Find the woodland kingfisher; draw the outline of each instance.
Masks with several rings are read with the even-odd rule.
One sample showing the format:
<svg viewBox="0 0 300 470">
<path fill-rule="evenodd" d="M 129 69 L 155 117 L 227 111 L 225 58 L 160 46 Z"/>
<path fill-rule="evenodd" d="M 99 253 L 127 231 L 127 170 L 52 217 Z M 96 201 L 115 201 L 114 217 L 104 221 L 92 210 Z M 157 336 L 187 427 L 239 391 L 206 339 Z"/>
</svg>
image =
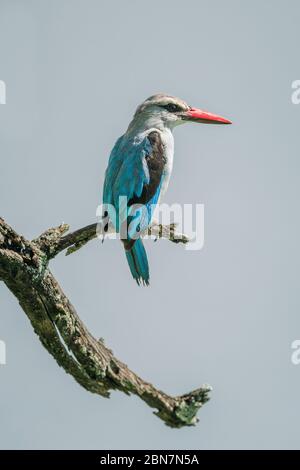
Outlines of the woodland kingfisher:
<svg viewBox="0 0 300 470">
<path fill-rule="evenodd" d="M 155 207 L 160 201 L 168 186 L 173 166 L 174 142 L 172 131 L 177 125 L 188 122 L 194 122 L 208 124 L 232 124 L 229 120 L 217 115 L 190 106 L 184 101 L 178 98 L 164 94 L 157 94 L 148 98 L 138 107 L 126 132 L 116 142 L 111 152 L 105 175 L 103 192 L 104 220 L 104 231 L 108 225 L 108 221 L 112 222 L 116 231 L 124 233 L 121 238 L 131 273 L 138 284 L 149 285 L 149 267 L 146 252 L 140 235 L 147 229 L 151 222 Z M 113 222 L 109 207 L 113 207 L 116 215 Z M 142 206 L 145 210 L 131 210 Z M 125 231 L 122 229 L 125 223 Z"/>
</svg>

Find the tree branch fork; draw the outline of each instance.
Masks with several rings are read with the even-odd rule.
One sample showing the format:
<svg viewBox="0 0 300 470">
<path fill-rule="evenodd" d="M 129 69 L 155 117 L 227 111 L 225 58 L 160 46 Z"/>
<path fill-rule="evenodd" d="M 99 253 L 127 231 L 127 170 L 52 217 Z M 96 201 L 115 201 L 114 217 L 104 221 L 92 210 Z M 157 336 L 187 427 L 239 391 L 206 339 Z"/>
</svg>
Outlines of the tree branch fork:
<svg viewBox="0 0 300 470">
<path fill-rule="evenodd" d="M 209 399 L 210 386 L 205 385 L 187 394 L 173 397 L 159 390 L 133 372 L 115 356 L 102 340 L 96 340 L 84 325 L 73 306 L 50 271 L 49 261 L 63 251 L 70 254 L 81 248 L 87 243 L 99 236 L 99 224 L 92 224 L 70 233 L 68 224 L 64 224 L 48 230 L 35 239 L 30 241 L 18 233 L 0 218 L 0 278 L 18 300 L 43 345 L 65 371 L 73 376 L 76 381 L 87 390 L 108 398 L 111 390 L 118 390 L 128 394 L 135 394 L 151 407 L 156 409 L 155 414 L 169 426 L 178 428 L 193 425 L 198 421 L 197 412 Z M 158 238 L 166 238 L 175 243 L 186 243 L 190 240 L 185 235 L 177 233 L 175 224 L 162 226 L 154 222 L 150 229 L 150 233 Z"/>
</svg>

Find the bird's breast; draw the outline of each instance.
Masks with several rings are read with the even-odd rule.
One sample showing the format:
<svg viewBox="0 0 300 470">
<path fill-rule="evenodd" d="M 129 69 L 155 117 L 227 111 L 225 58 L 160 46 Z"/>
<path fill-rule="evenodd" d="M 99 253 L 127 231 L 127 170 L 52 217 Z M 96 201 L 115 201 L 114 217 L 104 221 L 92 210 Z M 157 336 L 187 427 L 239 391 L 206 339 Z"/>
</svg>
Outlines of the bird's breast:
<svg viewBox="0 0 300 470">
<path fill-rule="evenodd" d="M 173 167 L 174 147 L 174 140 L 172 132 L 168 129 L 161 132 L 161 137 L 163 145 L 164 151 L 164 157 L 166 162 L 164 167 L 163 174 L 163 178 L 161 192 L 161 197 L 165 193 L 168 187 Z"/>
</svg>

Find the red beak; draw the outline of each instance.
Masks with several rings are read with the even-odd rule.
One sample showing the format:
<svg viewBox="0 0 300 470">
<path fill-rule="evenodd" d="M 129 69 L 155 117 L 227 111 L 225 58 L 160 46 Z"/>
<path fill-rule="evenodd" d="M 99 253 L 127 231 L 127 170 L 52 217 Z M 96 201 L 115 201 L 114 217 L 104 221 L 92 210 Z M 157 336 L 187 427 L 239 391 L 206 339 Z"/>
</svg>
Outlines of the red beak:
<svg viewBox="0 0 300 470">
<path fill-rule="evenodd" d="M 183 118 L 191 121 L 208 124 L 231 124 L 233 123 L 229 120 L 223 117 L 195 108 L 191 108 L 186 112 L 185 111 L 184 116 Z"/>
</svg>

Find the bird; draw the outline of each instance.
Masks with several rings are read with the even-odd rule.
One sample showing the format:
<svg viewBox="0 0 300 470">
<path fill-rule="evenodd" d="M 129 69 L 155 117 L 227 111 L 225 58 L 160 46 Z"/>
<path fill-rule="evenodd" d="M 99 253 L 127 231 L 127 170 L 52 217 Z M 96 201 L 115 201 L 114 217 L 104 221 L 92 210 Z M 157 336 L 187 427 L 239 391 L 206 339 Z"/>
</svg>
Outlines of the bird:
<svg viewBox="0 0 300 470">
<path fill-rule="evenodd" d="M 173 167 L 174 145 L 173 131 L 178 125 L 189 122 L 208 124 L 231 124 L 230 120 L 215 114 L 189 106 L 184 100 L 164 93 L 159 93 L 151 96 L 138 106 L 126 132 L 117 140 L 111 152 L 106 170 L 103 191 L 103 209 L 104 231 L 107 231 L 109 221 L 113 224 L 115 231 L 122 234 L 121 238 L 130 270 L 133 277 L 137 284 L 150 285 L 149 265 L 146 252 L 141 235 L 150 225 L 155 207 L 160 202 L 168 187 Z M 134 207 L 143 208 L 143 210 L 133 210 Z"/>
</svg>

